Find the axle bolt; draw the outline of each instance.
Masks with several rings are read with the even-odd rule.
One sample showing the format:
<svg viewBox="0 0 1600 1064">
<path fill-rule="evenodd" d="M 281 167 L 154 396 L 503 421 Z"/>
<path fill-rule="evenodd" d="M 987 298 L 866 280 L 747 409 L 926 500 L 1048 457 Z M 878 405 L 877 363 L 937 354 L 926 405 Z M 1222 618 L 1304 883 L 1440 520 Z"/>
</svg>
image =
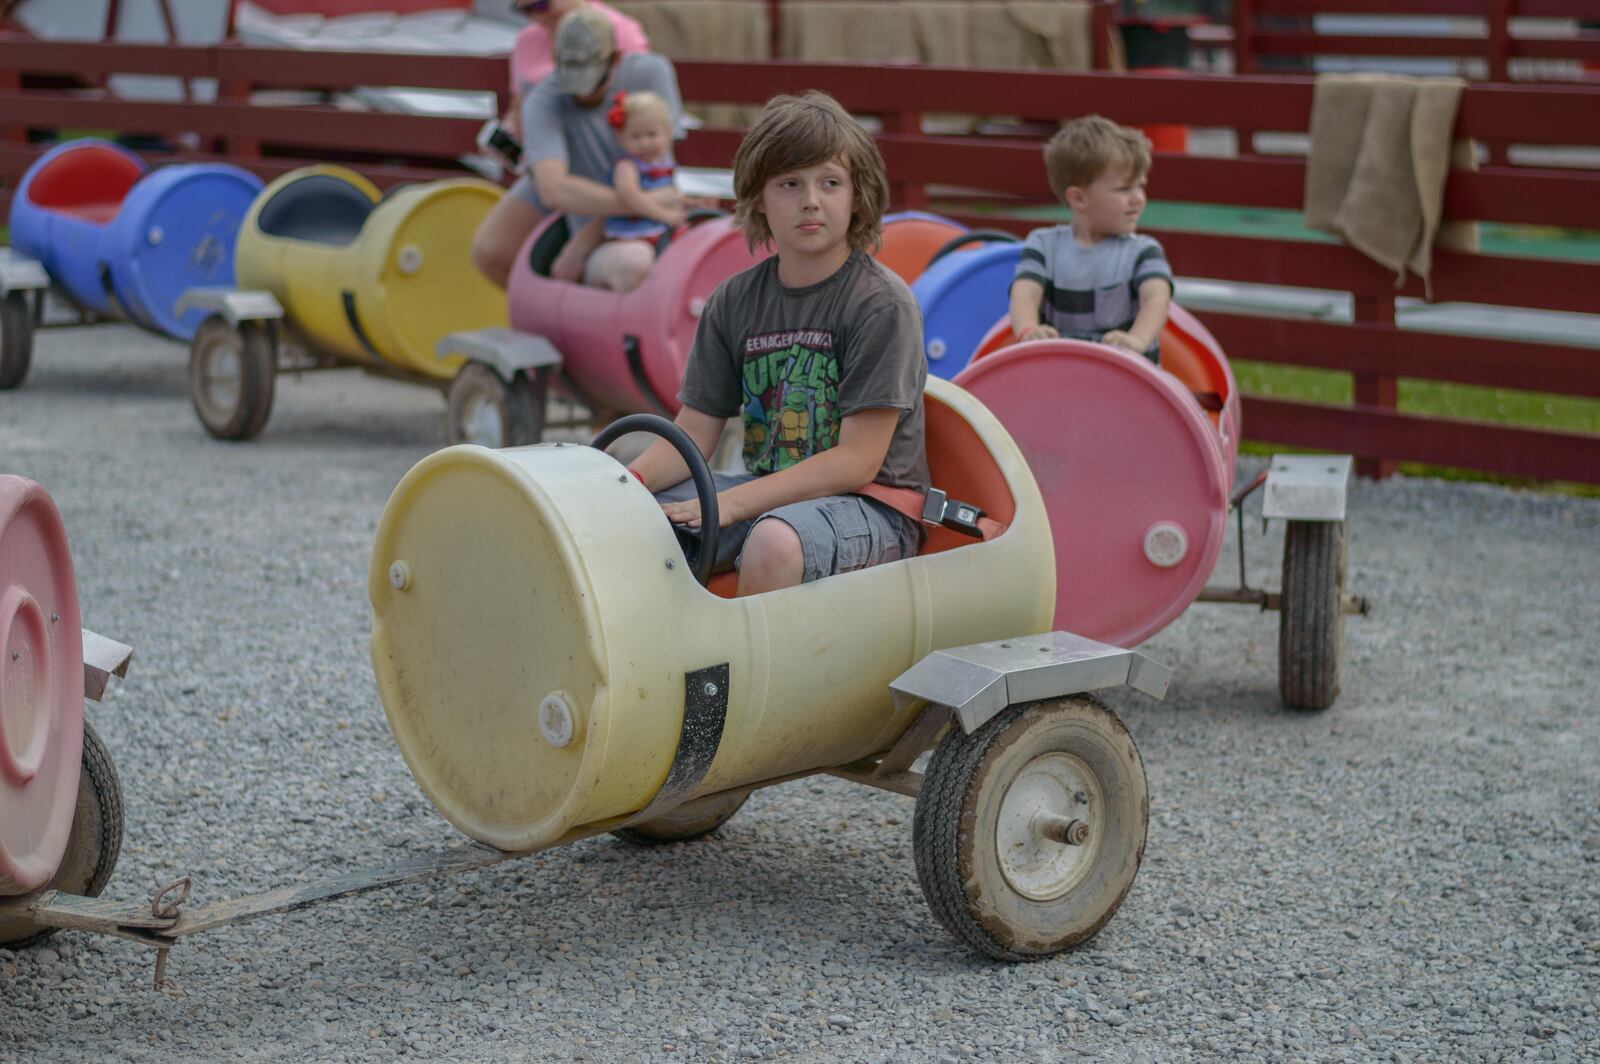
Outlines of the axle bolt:
<svg viewBox="0 0 1600 1064">
<path fill-rule="evenodd" d="M 1090 834 L 1089 826 L 1085 821 L 1063 817 L 1050 813 L 1041 813 L 1035 819 L 1036 830 L 1044 837 L 1065 845 L 1080 846 L 1087 842 Z"/>
</svg>

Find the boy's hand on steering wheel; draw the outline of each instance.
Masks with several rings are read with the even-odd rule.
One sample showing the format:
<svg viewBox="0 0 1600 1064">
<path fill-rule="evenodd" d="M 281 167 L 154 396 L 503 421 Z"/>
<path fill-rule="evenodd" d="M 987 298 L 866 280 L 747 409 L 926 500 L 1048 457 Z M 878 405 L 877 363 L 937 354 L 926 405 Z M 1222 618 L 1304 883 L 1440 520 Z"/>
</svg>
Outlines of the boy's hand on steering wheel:
<svg viewBox="0 0 1600 1064">
<path fill-rule="evenodd" d="M 661 507 L 671 523 L 693 529 L 698 529 L 701 524 L 701 507 L 698 499 L 689 499 L 684 501 L 660 503 Z M 737 512 L 737 506 L 730 503 L 726 494 L 718 494 L 719 527 L 723 528 L 744 518 Z"/>
<path fill-rule="evenodd" d="M 1059 338 L 1059 330 L 1047 324 L 1039 324 L 1026 329 L 1019 338 L 1020 341 L 1027 341 L 1051 338 Z"/>
<path fill-rule="evenodd" d="M 1112 330 L 1102 335 L 1101 342 L 1105 344 L 1124 348 L 1138 354 L 1143 354 L 1147 345 L 1142 344 L 1128 332 L 1121 330 Z"/>
</svg>

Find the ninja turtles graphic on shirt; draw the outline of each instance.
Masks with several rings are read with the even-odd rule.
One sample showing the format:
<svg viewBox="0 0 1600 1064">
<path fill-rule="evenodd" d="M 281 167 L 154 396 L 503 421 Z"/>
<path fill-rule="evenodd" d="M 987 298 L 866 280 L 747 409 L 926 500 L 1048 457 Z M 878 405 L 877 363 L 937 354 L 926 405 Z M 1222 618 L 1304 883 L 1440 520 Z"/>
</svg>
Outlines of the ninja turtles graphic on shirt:
<svg viewBox="0 0 1600 1064">
<path fill-rule="evenodd" d="M 788 468 L 818 452 L 837 445 L 839 436 L 838 400 L 840 371 L 831 330 L 801 329 L 746 337 L 743 371 L 744 464 L 750 473 L 765 474 Z"/>
</svg>

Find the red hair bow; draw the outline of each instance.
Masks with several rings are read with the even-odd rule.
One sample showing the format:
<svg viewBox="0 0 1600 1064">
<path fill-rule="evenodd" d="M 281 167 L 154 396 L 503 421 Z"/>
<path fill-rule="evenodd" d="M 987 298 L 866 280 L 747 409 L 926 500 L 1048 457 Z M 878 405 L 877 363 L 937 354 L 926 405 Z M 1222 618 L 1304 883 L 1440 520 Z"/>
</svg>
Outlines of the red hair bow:
<svg viewBox="0 0 1600 1064">
<path fill-rule="evenodd" d="M 626 118 L 625 103 L 625 93 L 619 92 L 614 95 L 612 105 L 607 115 L 607 121 L 614 128 L 620 130 L 625 123 Z"/>
</svg>

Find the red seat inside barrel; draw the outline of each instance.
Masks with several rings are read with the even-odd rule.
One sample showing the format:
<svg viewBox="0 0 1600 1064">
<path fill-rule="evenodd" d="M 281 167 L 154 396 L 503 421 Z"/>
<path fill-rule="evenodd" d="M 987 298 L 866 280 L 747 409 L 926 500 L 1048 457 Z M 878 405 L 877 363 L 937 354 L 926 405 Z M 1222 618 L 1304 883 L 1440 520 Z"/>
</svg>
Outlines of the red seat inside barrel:
<svg viewBox="0 0 1600 1064">
<path fill-rule="evenodd" d="M 972 425 L 956 411 L 930 396 L 925 396 L 926 447 L 932 485 L 946 492 L 949 498 L 975 505 L 1000 524 L 1009 525 L 1015 517 L 1015 502 L 1000 468 Z M 948 528 L 925 526 L 927 535 L 918 556 L 923 556 L 979 542 L 972 537 Z M 714 576 L 707 589 L 724 598 L 736 598 L 738 573 L 732 571 Z"/>
<path fill-rule="evenodd" d="M 124 198 L 143 173 L 139 165 L 122 153 L 99 145 L 89 145 L 59 154 L 34 175 L 29 185 L 28 199 L 38 207 L 101 224 L 114 218 Z"/>
</svg>

